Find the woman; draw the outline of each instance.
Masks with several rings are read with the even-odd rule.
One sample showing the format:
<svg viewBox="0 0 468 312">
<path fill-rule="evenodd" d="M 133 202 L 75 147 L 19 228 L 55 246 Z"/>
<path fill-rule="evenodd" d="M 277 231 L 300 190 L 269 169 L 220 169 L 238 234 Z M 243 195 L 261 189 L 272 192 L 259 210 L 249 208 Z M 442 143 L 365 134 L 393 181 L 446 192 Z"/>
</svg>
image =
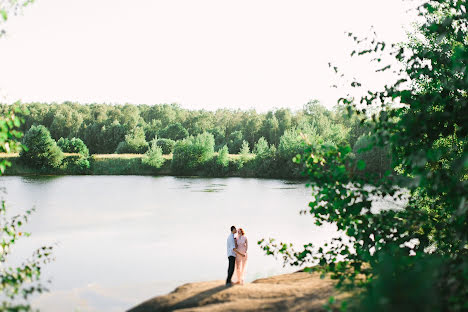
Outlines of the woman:
<svg viewBox="0 0 468 312">
<path fill-rule="evenodd" d="M 240 229 L 239 227 L 238 234 L 236 241 L 236 249 L 238 252 L 238 256 L 236 257 L 235 264 L 235 268 L 237 275 L 237 283 L 241 284 L 242 286 L 244 283 L 244 279 L 245 269 L 247 262 L 247 257 L 248 241 L 244 231 L 241 227 Z"/>
</svg>

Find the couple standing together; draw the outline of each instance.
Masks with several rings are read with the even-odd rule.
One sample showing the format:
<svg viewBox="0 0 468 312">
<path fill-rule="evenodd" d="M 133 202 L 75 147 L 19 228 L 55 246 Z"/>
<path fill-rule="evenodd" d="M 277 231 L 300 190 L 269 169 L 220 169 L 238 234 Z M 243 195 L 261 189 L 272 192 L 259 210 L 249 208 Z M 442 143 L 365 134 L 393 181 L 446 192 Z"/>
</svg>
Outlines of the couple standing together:
<svg viewBox="0 0 468 312">
<path fill-rule="evenodd" d="M 226 286 L 230 286 L 233 285 L 232 278 L 235 271 L 237 279 L 233 284 L 239 284 L 243 285 L 244 281 L 244 277 L 245 269 L 247 262 L 247 256 L 248 242 L 243 229 L 240 227 L 238 231 L 235 226 L 231 226 L 231 232 L 227 239 L 227 254 L 229 262 L 228 270 L 228 274 L 226 282 Z M 236 232 L 239 235 L 235 236 Z"/>
</svg>

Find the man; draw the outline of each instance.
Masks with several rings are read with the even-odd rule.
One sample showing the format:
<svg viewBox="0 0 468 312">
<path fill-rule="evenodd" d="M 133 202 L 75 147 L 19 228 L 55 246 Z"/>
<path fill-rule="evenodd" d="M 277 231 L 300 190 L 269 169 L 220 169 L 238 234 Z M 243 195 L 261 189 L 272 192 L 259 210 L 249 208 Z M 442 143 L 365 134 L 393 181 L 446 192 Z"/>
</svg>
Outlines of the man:
<svg viewBox="0 0 468 312">
<path fill-rule="evenodd" d="M 226 282 L 226 286 L 230 286 L 233 284 L 232 283 L 231 279 L 234 271 L 236 254 L 236 248 L 234 236 L 237 232 L 237 230 L 235 226 L 231 226 L 231 232 L 227 239 L 227 254 L 229 263 L 228 270 L 228 274 Z"/>
</svg>

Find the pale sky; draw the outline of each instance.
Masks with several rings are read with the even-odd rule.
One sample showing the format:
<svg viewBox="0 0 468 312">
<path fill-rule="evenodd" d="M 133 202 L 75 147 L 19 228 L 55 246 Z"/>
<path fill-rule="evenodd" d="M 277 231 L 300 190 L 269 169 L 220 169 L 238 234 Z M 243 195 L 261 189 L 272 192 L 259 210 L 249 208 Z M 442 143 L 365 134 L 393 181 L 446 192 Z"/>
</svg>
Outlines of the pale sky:
<svg viewBox="0 0 468 312">
<path fill-rule="evenodd" d="M 268 110 L 277 107 L 299 108 L 310 100 L 317 99 L 330 108 L 343 93 L 329 87 L 335 82 L 327 62 L 346 65 L 353 71 L 360 71 L 360 64 L 350 66 L 348 58 L 353 45 L 343 32 L 348 31 L 368 35 L 370 26 L 374 26 L 381 39 L 399 41 L 405 38 L 404 30 L 414 18 L 414 13 L 407 13 L 407 8 L 415 5 L 401 0 L 340 0 L 330 1 L 296 0 L 195 0 L 37 0 L 20 16 L 12 18 L 5 24 L 7 35 L 0 39 L 0 77 L 1 101 L 63 101 L 149 104 L 178 103 L 187 108 L 212 110 L 220 108 Z M 371 75 L 366 78 L 375 81 Z"/>
</svg>

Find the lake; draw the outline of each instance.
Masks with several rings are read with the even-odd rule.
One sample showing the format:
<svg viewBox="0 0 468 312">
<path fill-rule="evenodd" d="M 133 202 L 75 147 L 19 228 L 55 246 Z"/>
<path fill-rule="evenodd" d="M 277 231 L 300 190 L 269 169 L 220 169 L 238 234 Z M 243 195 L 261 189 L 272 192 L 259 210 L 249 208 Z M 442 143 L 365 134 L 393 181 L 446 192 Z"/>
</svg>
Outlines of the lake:
<svg viewBox="0 0 468 312">
<path fill-rule="evenodd" d="M 313 224 L 312 217 L 299 215 L 300 210 L 306 208 L 311 197 L 304 183 L 275 180 L 236 178 L 201 178 L 126 176 L 65 176 L 61 177 L 0 177 L 0 186 L 7 189 L 3 196 L 10 210 L 15 211 L 36 207 L 36 211 L 25 229 L 33 234 L 30 238 L 22 238 L 13 253 L 16 259 L 26 256 L 41 245 L 55 245 L 55 261 L 47 266 L 43 276 L 51 281 L 48 293 L 34 297 L 32 301 L 34 307 L 47 311 L 123 311 L 149 298 L 169 292 L 183 283 L 210 280 L 225 280 L 227 268 L 226 241 L 231 224 L 244 228 L 249 241 L 249 260 L 246 273 L 246 282 L 262 277 L 294 271 L 299 268 L 283 267 L 281 261 L 265 255 L 257 244 L 258 239 L 274 237 L 282 241 L 300 244 L 311 242 L 319 244 L 338 234 L 333 226 L 318 227 Z"/>
</svg>

